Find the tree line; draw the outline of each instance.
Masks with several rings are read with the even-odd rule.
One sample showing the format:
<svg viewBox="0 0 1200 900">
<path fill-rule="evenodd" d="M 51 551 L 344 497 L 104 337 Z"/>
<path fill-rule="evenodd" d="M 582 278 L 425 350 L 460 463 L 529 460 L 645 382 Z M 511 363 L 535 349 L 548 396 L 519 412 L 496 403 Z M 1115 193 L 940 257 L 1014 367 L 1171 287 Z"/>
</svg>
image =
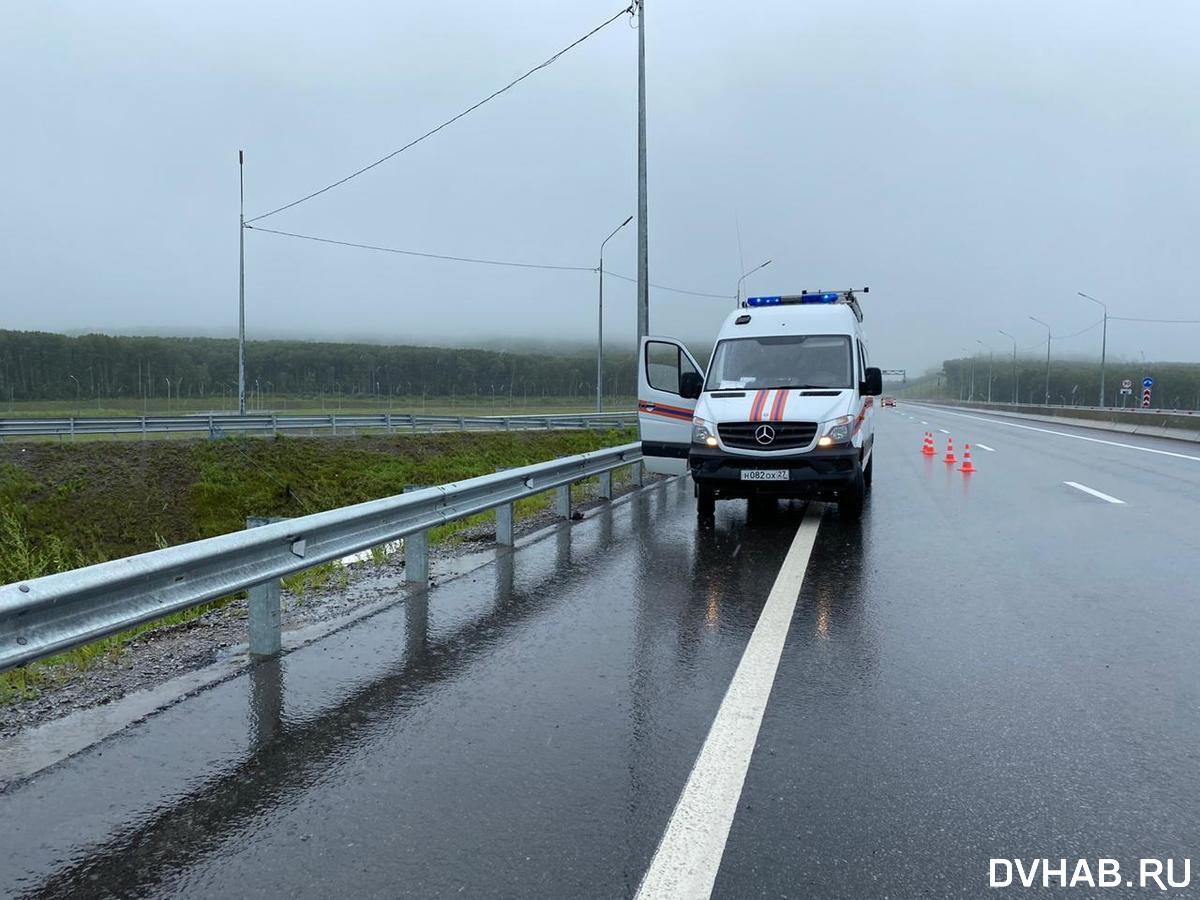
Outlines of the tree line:
<svg viewBox="0 0 1200 900">
<path fill-rule="evenodd" d="M 255 390 L 296 395 L 423 396 L 587 396 L 595 393 L 596 364 L 594 354 L 576 351 L 561 355 L 454 348 L 276 340 L 246 342 L 246 393 Z M 9 401 L 136 397 L 218 397 L 225 393 L 236 395 L 238 376 L 237 340 L 213 338 L 135 337 L 94 334 L 71 336 L 52 333 L 0 330 L 0 399 Z M 616 397 L 636 394 L 636 371 L 632 352 L 605 354 L 605 393 Z"/>
<path fill-rule="evenodd" d="M 1105 368 L 1105 403 L 1109 406 L 1122 406 L 1122 398 L 1119 392 L 1124 380 L 1132 381 L 1132 394 L 1123 399 L 1126 406 L 1141 405 L 1142 381 L 1146 376 L 1153 378 L 1152 405 L 1157 408 L 1200 409 L 1200 364 L 1172 362 L 1133 362 L 1109 360 Z M 1045 360 L 1018 359 L 1015 366 L 1011 358 L 995 357 L 991 364 L 991 397 L 994 402 L 1012 402 L 1014 395 L 1014 380 L 1020 403 L 1044 403 L 1047 388 L 1047 370 Z M 1100 405 L 1100 363 L 1068 360 L 1051 360 L 1049 372 L 1049 391 L 1051 404 L 1090 406 Z M 988 400 L 989 362 L 986 357 L 946 359 L 934 385 L 926 383 L 925 388 L 940 396 L 964 400 L 972 398 L 977 401 Z"/>
</svg>

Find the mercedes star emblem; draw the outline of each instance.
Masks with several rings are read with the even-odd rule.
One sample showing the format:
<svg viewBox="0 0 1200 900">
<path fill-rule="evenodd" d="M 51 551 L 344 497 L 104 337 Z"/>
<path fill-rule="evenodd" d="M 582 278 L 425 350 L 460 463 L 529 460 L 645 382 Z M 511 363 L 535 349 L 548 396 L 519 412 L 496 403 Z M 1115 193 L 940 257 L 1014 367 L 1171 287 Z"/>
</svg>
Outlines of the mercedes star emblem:
<svg viewBox="0 0 1200 900">
<path fill-rule="evenodd" d="M 775 431 L 771 426 L 763 424 L 759 426 L 754 433 L 755 439 L 759 444 L 764 445 L 771 444 L 775 438 Z"/>
</svg>

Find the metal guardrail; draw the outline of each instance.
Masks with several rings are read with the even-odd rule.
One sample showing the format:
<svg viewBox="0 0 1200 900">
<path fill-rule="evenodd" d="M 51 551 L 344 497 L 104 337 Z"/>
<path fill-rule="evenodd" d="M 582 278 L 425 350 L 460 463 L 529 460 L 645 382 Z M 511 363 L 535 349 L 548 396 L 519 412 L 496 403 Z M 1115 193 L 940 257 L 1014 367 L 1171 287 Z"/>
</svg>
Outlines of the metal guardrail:
<svg viewBox="0 0 1200 900">
<path fill-rule="evenodd" d="M 512 544 L 512 504 L 523 497 L 558 489 L 557 513 L 570 517 L 570 484 L 601 475 L 602 495 L 611 497 L 611 472 L 634 464 L 635 483 L 641 484 L 641 445 L 635 442 L 336 509 L 0 587 L 0 671 L 25 664 L 234 593 L 268 584 L 274 592 L 273 624 L 271 602 L 251 602 L 251 623 L 251 654 L 266 655 L 278 649 L 278 578 L 407 536 L 405 560 L 407 580 L 428 583 L 428 529 L 491 509 L 497 509 L 498 542 Z"/>
<path fill-rule="evenodd" d="M 261 435 L 305 431 L 353 432 L 368 429 L 417 432 L 624 428 L 636 425 L 637 412 L 626 412 L 537 415 L 465 416 L 384 413 L 380 414 L 345 414 L 295 415 L 263 414 L 242 416 L 218 413 L 169 416 L 18 418 L 0 419 L 0 439 L 11 437 L 116 434 L 141 435 L 171 433 L 198 433 L 216 437 L 232 433 Z"/>
</svg>

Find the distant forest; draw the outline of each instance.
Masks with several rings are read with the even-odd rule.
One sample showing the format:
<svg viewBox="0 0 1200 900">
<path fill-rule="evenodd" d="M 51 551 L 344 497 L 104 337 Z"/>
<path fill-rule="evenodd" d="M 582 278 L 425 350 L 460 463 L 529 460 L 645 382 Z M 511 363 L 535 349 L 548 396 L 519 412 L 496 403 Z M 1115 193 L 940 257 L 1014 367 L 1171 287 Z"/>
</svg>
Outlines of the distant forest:
<svg viewBox="0 0 1200 900">
<path fill-rule="evenodd" d="M 248 394 L 258 384 L 261 391 L 299 395 L 341 394 L 352 396 L 452 396 L 504 394 L 511 396 L 585 396 L 595 393 L 596 356 L 573 350 L 567 354 L 511 353 L 471 349 L 274 340 L 246 342 L 246 378 Z M 134 397 L 178 397 L 210 397 L 237 392 L 237 342 L 233 339 L 111 336 L 94 334 L 74 337 L 50 333 L 0 330 L 0 399 L 7 401 Z M 633 355 L 628 352 L 605 355 L 605 394 L 631 397 L 636 391 Z"/>
<path fill-rule="evenodd" d="M 1109 359 L 1105 372 L 1106 406 L 1140 406 L 1143 377 L 1153 378 L 1152 404 L 1155 408 L 1200 409 L 1200 364 L 1172 362 L 1133 362 Z M 941 375 L 924 378 L 914 384 L 911 393 L 915 396 L 938 396 L 967 399 L 972 395 L 975 401 L 988 400 L 989 360 L 982 357 L 946 360 Z M 1020 402 L 1041 404 L 1046 394 L 1047 374 L 1045 359 L 1018 358 L 1015 370 L 1011 357 L 996 354 L 991 364 L 991 398 L 999 403 L 1013 400 L 1015 378 Z M 1066 405 L 1099 405 L 1099 362 L 1068 360 L 1052 360 L 1049 378 L 1050 403 Z M 1132 382 L 1132 393 L 1122 400 L 1119 393 L 1124 379 Z"/>
</svg>

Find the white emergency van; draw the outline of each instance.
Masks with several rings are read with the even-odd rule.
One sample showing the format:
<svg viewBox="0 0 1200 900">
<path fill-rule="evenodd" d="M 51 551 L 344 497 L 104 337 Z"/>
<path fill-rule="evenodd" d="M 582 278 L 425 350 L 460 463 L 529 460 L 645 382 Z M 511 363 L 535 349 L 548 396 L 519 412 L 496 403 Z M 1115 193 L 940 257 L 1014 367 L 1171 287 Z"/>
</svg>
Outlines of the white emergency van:
<svg viewBox="0 0 1200 900">
<path fill-rule="evenodd" d="M 853 291 L 827 291 L 751 298 L 727 318 L 719 332 L 706 373 L 680 340 L 650 335 L 642 340 L 639 370 L 639 423 L 645 466 L 651 472 L 692 475 L 701 516 L 713 515 L 716 499 L 749 498 L 753 503 L 788 498 L 836 501 L 840 514 L 853 518 L 860 516 L 873 472 L 874 398 L 882 393 L 882 371 L 870 366 L 862 325 L 862 311 Z"/>
</svg>

